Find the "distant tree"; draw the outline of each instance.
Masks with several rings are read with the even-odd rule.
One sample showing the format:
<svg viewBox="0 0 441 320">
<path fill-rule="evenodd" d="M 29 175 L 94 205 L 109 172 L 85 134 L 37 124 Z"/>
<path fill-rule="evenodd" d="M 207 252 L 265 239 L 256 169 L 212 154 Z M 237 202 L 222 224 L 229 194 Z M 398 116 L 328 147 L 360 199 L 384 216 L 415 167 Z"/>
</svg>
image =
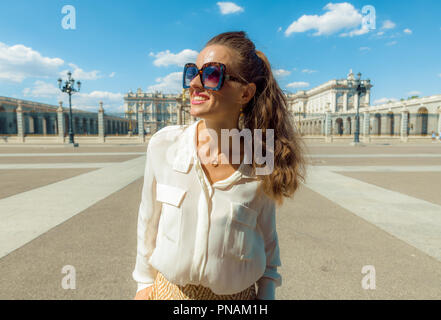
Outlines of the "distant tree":
<svg viewBox="0 0 441 320">
<path fill-rule="evenodd" d="M 415 96 L 408 97 L 408 100 L 416 99 L 420 97 L 417 95 L 413 95 Z"/>
</svg>

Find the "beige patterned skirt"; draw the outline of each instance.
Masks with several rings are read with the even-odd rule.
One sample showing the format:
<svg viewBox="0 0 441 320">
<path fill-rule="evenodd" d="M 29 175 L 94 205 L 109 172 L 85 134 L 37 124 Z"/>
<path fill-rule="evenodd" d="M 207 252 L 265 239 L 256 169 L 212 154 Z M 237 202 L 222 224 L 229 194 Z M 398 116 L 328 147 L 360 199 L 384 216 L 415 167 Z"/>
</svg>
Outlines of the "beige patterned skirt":
<svg viewBox="0 0 441 320">
<path fill-rule="evenodd" d="M 154 284 L 151 299 L 154 300 L 256 300 L 256 291 L 255 284 L 244 290 L 238 293 L 227 295 L 218 295 L 214 293 L 208 288 L 201 285 L 196 285 L 188 284 L 183 286 L 181 285 L 176 285 L 170 282 L 158 271 Z"/>
</svg>

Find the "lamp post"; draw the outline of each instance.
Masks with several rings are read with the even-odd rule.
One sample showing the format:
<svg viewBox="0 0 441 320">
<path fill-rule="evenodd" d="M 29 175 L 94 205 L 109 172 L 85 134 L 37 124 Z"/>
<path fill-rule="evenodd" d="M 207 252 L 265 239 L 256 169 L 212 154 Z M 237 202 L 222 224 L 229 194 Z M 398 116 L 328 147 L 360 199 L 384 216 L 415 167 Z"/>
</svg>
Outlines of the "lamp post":
<svg viewBox="0 0 441 320">
<path fill-rule="evenodd" d="M 79 145 L 74 143 L 74 136 L 73 129 L 72 116 L 71 97 L 73 93 L 78 92 L 80 91 L 81 83 L 80 81 L 77 81 L 77 89 L 75 89 L 74 84 L 75 86 L 75 81 L 72 77 L 72 73 L 69 70 L 68 74 L 67 72 L 68 78 L 65 82 L 63 87 L 62 84 L 63 80 L 59 77 L 58 82 L 59 87 L 62 92 L 66 92 L 69 96 L 69 144 L 72 144 L 75 148 Z"/>
<path fill-rule="evenodd" d="M 358 96 L 356 107 L 356 117 L 355 115 L 356 129 L 354 135 L 354 140 L 352 144 L 354 145 L 358 145 L 360 143 L 359 138 L 360 125 L 359 116 L 359 111 L 360 99 L 361 93 L 366 93 L 366 87 L 365 83 L 361 80 L 361 73 L 358 73 L 356 79 L 354 79 L 348 80 L 348 87 L 356 92 Z"/>
</svg>

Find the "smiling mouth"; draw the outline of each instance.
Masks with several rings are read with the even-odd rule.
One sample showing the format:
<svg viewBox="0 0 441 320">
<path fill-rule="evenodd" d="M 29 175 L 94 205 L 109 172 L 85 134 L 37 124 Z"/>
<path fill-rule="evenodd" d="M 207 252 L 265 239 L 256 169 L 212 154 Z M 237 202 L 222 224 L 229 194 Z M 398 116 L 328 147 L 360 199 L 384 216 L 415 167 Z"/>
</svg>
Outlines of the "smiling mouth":
<svg viewBox="0 0 441 320">
<path fill-rule="evenodd" d="M 210 99 L 204 96 L 195 96 L 191 99 L 191 103 L 194 104 L 199 104 L 204 103 L 204 102 L 209 100 Z"/>
</svg>

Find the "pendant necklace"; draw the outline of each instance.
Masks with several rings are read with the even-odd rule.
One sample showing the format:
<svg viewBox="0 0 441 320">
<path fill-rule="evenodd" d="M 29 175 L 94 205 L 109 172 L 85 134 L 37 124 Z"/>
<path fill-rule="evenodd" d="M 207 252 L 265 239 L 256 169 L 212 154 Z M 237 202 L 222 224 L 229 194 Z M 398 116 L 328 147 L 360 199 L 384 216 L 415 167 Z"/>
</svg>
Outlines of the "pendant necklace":
<svg viewBox="0 0 441 320">
<path fill-rule="evenodd" d="M 211 160 L 211 164 L 213 167 L 217 167 L 219 163 L 218 162 L 219 155 L 218 155 L 213 159 Z"/>
</svg>

